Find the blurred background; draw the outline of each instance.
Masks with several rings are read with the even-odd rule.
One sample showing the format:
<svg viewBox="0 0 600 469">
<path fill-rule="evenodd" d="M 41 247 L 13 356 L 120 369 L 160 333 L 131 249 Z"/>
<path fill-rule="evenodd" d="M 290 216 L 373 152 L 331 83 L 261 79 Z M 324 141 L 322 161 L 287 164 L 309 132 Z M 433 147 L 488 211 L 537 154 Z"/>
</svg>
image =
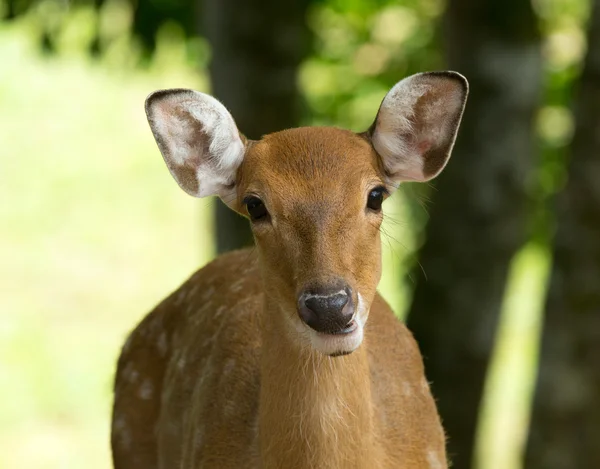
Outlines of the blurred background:
<svg viewBox="0 0 600 469">
<path fill-rule="evenodd" d="M 424 70 L 454 69 L 468 76 L 472 91 L 453 157 L 444 174 L 430 185 L 405 185 L 385 204 L 383 294 L 419 340 L 434 393 L 449 437 L 448 446 L 454 469 L 600 469 L 600 0 L 78 0 L 0 0 L 0 463 L 0 467 L 30 469 L 111 468 L 109 445 L 111 391 L 116 359 L 125 336 L 154 305 L 218 253 L 252 242 L 244 221 L 213 200 L 194 200 L 181 192 L 166 170 L 142 112 L 144 97 L 157 88 L 187 87 L 213 93 L 230 109 L 242 132 L 251 137 L 297 125 L 335 125 L 361 131 L 369 126 L 386 91 L 400 78 Z"/>
</svg>

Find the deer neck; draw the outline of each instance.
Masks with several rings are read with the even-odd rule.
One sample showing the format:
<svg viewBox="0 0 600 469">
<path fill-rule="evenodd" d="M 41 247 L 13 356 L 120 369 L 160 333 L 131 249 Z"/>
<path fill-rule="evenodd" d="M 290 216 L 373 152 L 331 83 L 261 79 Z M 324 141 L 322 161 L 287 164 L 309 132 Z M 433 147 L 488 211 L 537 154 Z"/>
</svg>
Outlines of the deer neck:
<svg viewBox="0 0 600 469">
<path fill-rule="evenodd" d="M 373 415 L 368 360 L 365 343 L 349 355 L 338 357 L 328 357 L 306 346 L 302 347 L 298 340 L 284 323 L 285 314 L 267 300 L 264 311 L 262 347 L 259 431 L 262 465 L 264 469 L 287 467 L 331 469 L 336 468 L 377 468 L 376 442 L 373 426 Z"/>
</svg>

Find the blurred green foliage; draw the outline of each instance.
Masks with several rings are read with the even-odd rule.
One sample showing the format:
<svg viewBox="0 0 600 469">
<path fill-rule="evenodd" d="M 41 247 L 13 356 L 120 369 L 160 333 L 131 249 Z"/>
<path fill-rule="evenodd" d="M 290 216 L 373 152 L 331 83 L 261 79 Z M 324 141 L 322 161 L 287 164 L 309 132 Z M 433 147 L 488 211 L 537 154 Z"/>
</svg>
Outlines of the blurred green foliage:
<svg viewBox="0 0 600 469">
<path fill-rule="evenodd" d="M 138 319 L 196 268 L 213 256 L 210 202 L 198 202 L 182 195 L 167 175 L 146 123 L 142 103 L 149 91 L 164 86 L 205 87 L 205 77 L 181 61 L 181 43 L 162 42 L 153 66 L 145 70 L 116 66 L 110 53 L 102 63 L 89 60 L 74 44 L 66 44 L 57 57 L 47 57 L 39 52 L 29 19 L 0 27 L 0 140 L 3 148 L 0 159 L 0 291 L 0 387 L 3 398 L 0 407 L 0 467 L 39 468 L 109 468 L 108 436 L 112 375 L 120 344 Z"/>
<path fill-rule="evenodd" d="M 366 130 L 373 121 L 373 109 L 377 109 L 382 97 L 399 78 L 424 70 L 438 69 L 443 67 L 442 53 L 435 41 L 438 20 L 442 12 L 441 3 L 435 0 L 420 1 L 381 1 L 375 2 L 355 1 L 351 2 L 335 1 L 318 4 L 314 7 L 308 19 L 315 36 L 315 54 L 304 65 L 300 79 L 310 106 L 311 122 L 326 125 L 339 125 L 359 131 Z"/>
<path fill-rule="evenodd" d="M 540 21 L 544 40 L 545 78 L 545 86 L 542 100 L 543 104 L 538 116 L 538 129 L 541 159 L 538 165 L 537 179 L 532 185 L 532 199 L 535 205 L 532 218 L 532 232 L 535 239 L 542 244 L 547 244 L 554 230 L 554 218 L 548 203 L 551 197 L 563 187 L 566 180 L 566 148 L 571 139 L 574 127 L 572 113 L 570 107 L 574 83 L 581 71 L 583 59 L 586 49 L 585 24 L 589 15 L 590 2 L 579 0 L 574 1 L 564 0 L 537 0 L 533 2 Z"/>
<path fill-rule="evenodd" d="M 98 9 L 90 2 L 12 2 L 0 1 L 0 17 L 27 8 L 25 16 L 0 22 L 0 237 L 0 366 L 0 467 L 41 468 L 104 468 L 110 466 L 108 439 L 112 377 L 118 350 L 128 330 L 167 293 L 214 255 L 210 202 L 188 199 L 169 178 L 148 129 L 141 105 L 147 93 L 157 88 L 188 87 L 209 91 L 206 69 L 210 56 L 209 45 L 174 14 L 151 27 L 153 52 L 149 54 L 148 34 L 133 28 L 136 11 L 126 0 L 108 0 Z M 572 85 L 579 72 L 586 47 L 584 29 L 589 6 L 584 0 L 534 0 L 543 32 L 546 73 L 543 105 L 537 118 L 541 161 L 531 186 L 533 242 L 515 261 L 494 366 L 488 383 L 477 462 L 484 469 L 516 469 L 527 423 L 527 406 L 534 367 L 539 312 L 549 260 L 546 247 L 554 223 L 547 202 L 565 182 L 566 148 L 574 128 L 569 107 Z M 336 125 L 362 131 L 370 125 L 383 94 L 400 78 L 416 71 L 444 68 L 441 28 L 444 3 L 437 0 L 405 1 L 316 0 L 307 19 L 315 37 L 314 52 L 300 70 L 299 81 L 308 105 L 305 124 Z M 412 255 L 420 243 L 420 230 L 426 218 L 427 190 L 408 185 L 387 204 L 384 230 L 384 276 L 380 288 L 401 316 L 410 300 Z"/>
</svg>

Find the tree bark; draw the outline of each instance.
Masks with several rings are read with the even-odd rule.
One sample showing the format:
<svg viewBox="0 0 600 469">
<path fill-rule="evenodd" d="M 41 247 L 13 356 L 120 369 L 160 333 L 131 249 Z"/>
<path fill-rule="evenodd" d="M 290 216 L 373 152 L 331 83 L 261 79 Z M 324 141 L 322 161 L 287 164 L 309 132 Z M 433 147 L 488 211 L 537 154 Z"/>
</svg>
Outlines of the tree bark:
<svg viewBox="0 0 600 469">
<path fill-rule="evenodd" d="M 302 112 L 301 99 L 297 84 L 297 72 L 299 66 L 310 50 L 310 35 L 305 21 L 309 0 L 203 0 L 201 18 L 205 33 L 212 46 L 212 58 L 210 66 L 213 93 L 230 110 L 241 132 L 251 139 L 259 139 L 262 135 L 275 131 L 298 126 Z M 252 238 L 247 221 L 220 203 L 216 207 L 217 247 L 220 253 L 252 243 Z"/>
<path fill-rule="evenodd" d="M 437 182 L 425 235 L 426 241 L 418 257 L 425 275 L 418 278 L 407 323 L 418 340 L 425 359 L 425 365 L 448 437 L 448 453 L 453 462 L 453 469 L 465 469 L 471 465 L 479 409 L 511 258 L 522 245 L 527 233 L 528 179 L 531 174 L 534 150 L 534 116 L 538 106 L 541 83 L 541 61 L 540 38 L 534 13 L 529 2 L 521 0 L 449 0 L 445 18 L 447 54 L 450 68 L 463 73 L 470 82 L 470 96 L 452 159 Z"/>
<path fill-rule="evenodd" d="M 600 130 L 600 0 L 595 0 L 593 7 L 588 36 L 588 51 L 575 103 L 575 133 L 571 148 L 567 183 L 557 200 L 557 219 L 558 225 L 553 247 L 554 261 L 545 312 L 539 372 L 525 466 L 529 469 L 584 469 L 600 467 Z"/>
</svg>

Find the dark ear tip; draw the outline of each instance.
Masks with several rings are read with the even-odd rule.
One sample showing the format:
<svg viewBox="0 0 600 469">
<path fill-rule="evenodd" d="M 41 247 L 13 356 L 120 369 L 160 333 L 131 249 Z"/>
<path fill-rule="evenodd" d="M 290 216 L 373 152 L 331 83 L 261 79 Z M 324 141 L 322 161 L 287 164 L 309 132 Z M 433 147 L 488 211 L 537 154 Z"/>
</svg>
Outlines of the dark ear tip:
<svg viewBox="0 0 600 469">
<path fill-rule="evenodd" d="M 151 93 L 146 97 L 144 105 L 146 115 L 150 118 L 152 111 L 153 105 L 162 98 L 169 94 L 170 90 L 166 89 L 160 89 L 162 90 L 157 90 Z"/>
<path fill-rule="evenodd" d="M 158 97 L 163 90 L 159 90 L 151 93 L 147 96 L 145 100 L 144 105 L 145 112 L 148 118 L 150 118 L 151 114 L 152 106 L 154 102 Z"/>
<path fill-rule="evenodd" d="M 466 77 L 458 72 L 452 71 L 448 71 L 448 77 L 453 79 L 461 83 L 462 86 L 465 94 L 465 98 L 468 95 L 469 91 L 469 83 Z"/>
<path fill-rule="evenodd" d="M 152 108 L 155 103 L 167 97 L 178 95 L 181 95 L 193 93 L 193 90 L 180 88 L 174 88 L 172 89 L 163 89 L 157 90 L 151 93 L 146 97 L 144 106 L 146 114 L 149 117 L 151 114 Z"/>
<path fill-rule="evenodd" d="M 459 83 L 463 89 L 466 96 L 469 91 L 469 83 L 465 76 L 458 72 L 454 71 L 446 70 L 448 71 L 442 71 L 426 72 L 422 75 L 425 75 L 447 79 L 449 79 Z"/>
</svg>

